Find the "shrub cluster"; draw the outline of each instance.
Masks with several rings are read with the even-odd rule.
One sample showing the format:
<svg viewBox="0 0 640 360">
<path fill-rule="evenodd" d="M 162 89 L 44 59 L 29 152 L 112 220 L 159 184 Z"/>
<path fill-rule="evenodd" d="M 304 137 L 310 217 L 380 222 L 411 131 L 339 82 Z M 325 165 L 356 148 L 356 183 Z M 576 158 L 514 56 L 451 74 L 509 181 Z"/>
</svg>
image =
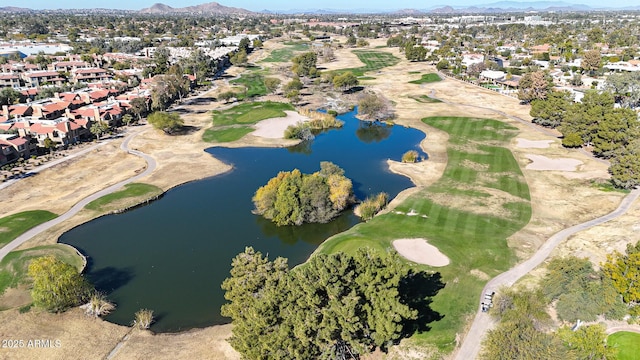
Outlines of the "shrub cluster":
<svg viewBox="0 0 640 360">
<path fill-rule="evenodd" d="M 418 160 L 419 156 L 418 152 L 415 150 L 412 150 L 405 152 L 402 157 L 402 162 L 405 163 L 414 163 Z"/>
<path fill-rule="evenodd" d="M 356 207 L 356 211 L 362 219 L 366 221 L 371 219 L 381 210 L 387 205 L 388 201 L 388 194 L 381 192 L 373 197 L 369 197 Z"/>
<path fill-rule="evenodd" d="M 255 213 L 273 221 L 277 225 L 300 225 L 304 223 L 322 223 L 327 222 L 336 216 L 341 211 L 354 201 L 352 181 L 345 177 L 342 169 L 330 162 L 321 162 L 321 171 L 311 174 L 302 174 L 298 169 L 288 172 L 281 172 L 266 184 L 258 189 L 252 199 L 255 206 Z"/>
</svg>

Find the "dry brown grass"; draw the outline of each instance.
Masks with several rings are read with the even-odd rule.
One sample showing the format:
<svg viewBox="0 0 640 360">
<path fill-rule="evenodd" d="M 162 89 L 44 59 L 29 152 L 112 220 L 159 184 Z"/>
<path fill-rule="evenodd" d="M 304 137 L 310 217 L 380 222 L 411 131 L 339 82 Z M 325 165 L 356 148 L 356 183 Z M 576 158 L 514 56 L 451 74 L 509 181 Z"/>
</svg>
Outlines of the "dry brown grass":
<svg viewBox="0 0 640 360">
<path fill-rule="evenodd" d="M 368 83 L 373 90 L 382 93 L 396 104 L 397 123 L 423 130 L 428 136 L 421 146 L 429 155 L 429 161 L 412 164 L 390 162 L 390 169 L 408 176 L 420 187 L 428 186 L 440 177 L 446 165 L 447 134 L 429 127 L 419 120 L 429 116 L 463 116 L 496 118 L 518 127 L 520 137 L 532 140 L 546 140 L 552 137 L 524 124 L 484 108 L 493 108 L 529 121 L 529 107 L 491 91 L 448 79 L 438 82 L 421 85 L 409 84 L 415 77 L 409 71 L 435 72 L 434 67 L 424 63 L 410 63 L 403 60 L 397 66 L 381 69 Z M 581 160 L 584 164 L 579 171 L 570 173 L 522 170 L 531 190 L 533 215 L 529 225 L 508 240 L 519 257 L 526 257 L 534 251 L 554 232 L 609 212 L 617 206 L 623 194 L 603 192 L 591 186 L 588 180 L 607 178 L 607 166 L 575 150 L 566 150 L 555 143 L 546 149 L 518 149 L 513 141 L 511 148 L 523 169 L 527 163 L 526 154 L 538 154 L 551 157 L 569 157 Z M 144 166 L 143 161 L 119 151 L 119 140 L 99 151 L 20 182 L 0 192 L 1 216 L 30 209 L 43 209 L 61 213 L 85 196 L 141 171 Z M 23 359 L 63 359 L 77 356 L 84 358 L 105 358 L 130 329 L 87 317 L 76 309 L 60 315 L 41 313 L 35 310 L 20 315 L 16 310 L 0 311 L 0 339 L 61 339 L 62 348 L 56 349 L 30 349 L 14 350 L 0 349 L 0 358 Z M 200 142 L 201 133 L 211 124 L 208 111 L 226 104 L 211 103 L 184 107 L 190 112 L 182 116 L 186 125 L 193 126 L 194 132 L 179 136 L 168 136 L 149 128 L 131 142 L 131 146 L 151 154 L 158 162 L 160 167 L 150 176 L 140 181 L 158 186 L 165 190 L 182 183 L 217 174 L 229 168 L 202 151 L 210 145 Z M 215 326 L 179 334 L 152 335 L 148 332 L 135 331 L 113 357 L 117 359 L 238 359 L 239 355 L 224 340 L 230 336 L 230 326 Z M 560 246 L 555 254 L 584 254 L 597 261 L 610 249 L 621 249 L 628 241 L 637 241 L 639 237 L 637 219 L 640 214 L 640 206 L 636 206 L 629 214 L 602 226 L 580 233 Z M 70 221 L 31 240 L 25 247 L 54 242 L 62 232 L 91 218 L 91 213 L 83 211 Z M 336 50 L 337 61 L 321 65 L 329 69 L 349 68 L 363 65 L 350 49 Z M 393 352 L 391 358 L 426 355 L 431 351 L 403 342 L 404 346 Z M 233 145 L 281 146 L 287 143 L 280 140 L 256 138 L 249 135 Z M 455 104 L 418 102 L 410 97 L 432 94 L 445 101 L 483 107 L 479 108 Z M 255 61 L 280 45 L 267 40 L 265 49 L 256 53 L 249 61 Z M 402 192 L 390 205 L 390 209 L 418 189 L 414 188 Z M 16 303 L 23 303 L 26 289 L 22 289 L 22 295 L 15 293 Z M 390 52 L 403 59 L 396 49 L 376 49 Z M 325 94 L 315 94 L 317 102 L 325 101 Z M 224 81 L 218 81 L 219 91 L 225 91 Z M 243 70 L 232 67 L 229 73 L 239 73 Z M 372 47 L 384 40 L 375 40 Z M 274 77 L 286 78 L 282 73 Z"/>
</svg>

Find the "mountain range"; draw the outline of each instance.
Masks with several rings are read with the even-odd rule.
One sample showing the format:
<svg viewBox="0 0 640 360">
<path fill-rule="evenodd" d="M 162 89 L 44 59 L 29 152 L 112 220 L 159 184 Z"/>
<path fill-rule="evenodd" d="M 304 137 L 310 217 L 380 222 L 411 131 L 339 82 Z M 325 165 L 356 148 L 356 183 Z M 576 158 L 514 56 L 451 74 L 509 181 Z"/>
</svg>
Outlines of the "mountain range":
<svg viewBox="0 0 640 360">
<path fill-rule="evenodd" d="M 253 12 L 245 9 L 225 6 L 215 2 L 211 2 L 193 6 L 175 8 L 165 4 L 157 3 L 150 7 L 135 11 L 100 9 L 74 9 L 40 10 L 9 6 L 0 8 L 0 12 L 16 13 L 25 12 L 60 12 L 83 13 L 99 11 L 103 13 L 108 11 L 119 12 L 136 12 L 142 14 L 192 14 L 227 15 L 240 15 L 245 16 L 265 14 L 348 14 L 388 14 L 404 16 L 416 16 L 432 14 L 481 13 L 526 12 L 533 11 L 543 12 L 548 11 L 562 12 L 614 10 L 640 10 L 640 6 L 636 5 L 620 8 L 592 8 L 586 5 L 569 3 L 562 1 L 500 1 L 496 2 L 472 6 L 449 6 L 443 5 L 420 9 L 383 10 L 379 9 L 296 9 L 275 11 L 271 10 L 265 10 L 258 12 Z"/>
<path fill-rule="evenodd" d="M 174 8 L 165 4 L 157 3 L 150 7 L 138 11 L 138 13 L 147 14 L 163 14 L 180 13 L 203 14 L 233 15 L 247 15 L 256 14 L 253 12 L 242 8 L 228 7 L 215 2 L 207 3 L 198 5 L 179 8 Z"/>
</svg>

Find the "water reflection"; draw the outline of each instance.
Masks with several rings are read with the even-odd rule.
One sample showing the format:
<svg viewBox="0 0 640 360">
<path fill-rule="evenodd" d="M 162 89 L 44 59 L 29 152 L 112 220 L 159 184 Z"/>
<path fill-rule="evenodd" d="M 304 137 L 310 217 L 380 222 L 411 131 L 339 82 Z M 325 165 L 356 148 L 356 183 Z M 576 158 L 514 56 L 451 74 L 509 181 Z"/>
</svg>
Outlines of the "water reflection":
<svg viewBox="0 0 640 360">
<path fill-rule="evenodd" d="M 386 123 L 381 122 L 377 121 L 362 121 L 356 132 L 358 139 L 366 143 L 380 142 L 388 138 L 391 134 L 393 126 Z"/>
<path fill-rule="evenodd" d="M 354 112 L 338 116 L 346 123 L 343 128 L 319 133 L 314 140 L 291 148 L 211 148 L 206 150 L 219 160 L 234 166 L 232 171 L 219 176 L 191 183 L 172 189 L 161 199 L 146 206 L 123 214 L 106 216 L 77 227 L 61 236 L 60 241 L 77 247 L 92 260 L 86 272 L 88 276 L 118 307 L 105 319 L 123 325 L 129 325 L 136 311 L 142 308 L 152 309 L 160 316 L 151 328 L 157 332 L 177 331 L 229 322 L 218 311 L 225 302 L 220 285 L 229 273 L 231 260 L 248 245 L 272 258 L 280 256 L 289 258 L 289 264 L 293 266 L 305 261 L 322 241 L 357 224 L 359 220 L 348 210 L 327 224 L 309 224 L 277 227 L 269 221 L 251 213 L 253 206 L 251 199 L 256 190 L 279 172 L 299 168 L 304 174 L 319 171 L 321 161 L 331 161 L 345 170 L 345 175 L 352 180 L 356 196 L 361 199 L 384 190 L 392 197 L 412 185 L 408 178 L 391 173 L 386 164 L 387 159 L 399 160 L 407 150 L 416 149 L 426 135 L 418 130 L 378 123 L 366 123 L 356 120 Z"/>
</svg>

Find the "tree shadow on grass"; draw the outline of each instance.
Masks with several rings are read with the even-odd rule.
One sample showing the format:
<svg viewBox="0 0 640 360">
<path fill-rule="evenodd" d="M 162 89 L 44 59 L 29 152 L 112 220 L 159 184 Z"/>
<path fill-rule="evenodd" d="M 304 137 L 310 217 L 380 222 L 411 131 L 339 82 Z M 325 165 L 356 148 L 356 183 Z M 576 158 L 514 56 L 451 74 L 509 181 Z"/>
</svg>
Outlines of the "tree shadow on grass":
<svg viewBox="0 0 640 360">
<path fill-rule="evenodd" d="M 441 320 L 444 316 L 430 308 L 432 301 L 432 297 L 436 295 L 445 285 L 442 281 L 440 273 L 428 273 L 424 271 L 410 274 L 402 280 L 399 286 L 399 294 L 401 302 L 418 311 L 418 317 L 414 320 L 406 321 L 403 327 L 403 337 L 408 337 L 417 332 L 423 332 L 428 331 L 432 328 L 428 325 L 435 321 Z"/>
<path fill-rule="evenodd" d="M 185 135 L 194 133 L 200 130 L 202 128 L 197 126 L 183 125 L 180 129 L 176 130 L 172 135 Z"/>
</svg>

